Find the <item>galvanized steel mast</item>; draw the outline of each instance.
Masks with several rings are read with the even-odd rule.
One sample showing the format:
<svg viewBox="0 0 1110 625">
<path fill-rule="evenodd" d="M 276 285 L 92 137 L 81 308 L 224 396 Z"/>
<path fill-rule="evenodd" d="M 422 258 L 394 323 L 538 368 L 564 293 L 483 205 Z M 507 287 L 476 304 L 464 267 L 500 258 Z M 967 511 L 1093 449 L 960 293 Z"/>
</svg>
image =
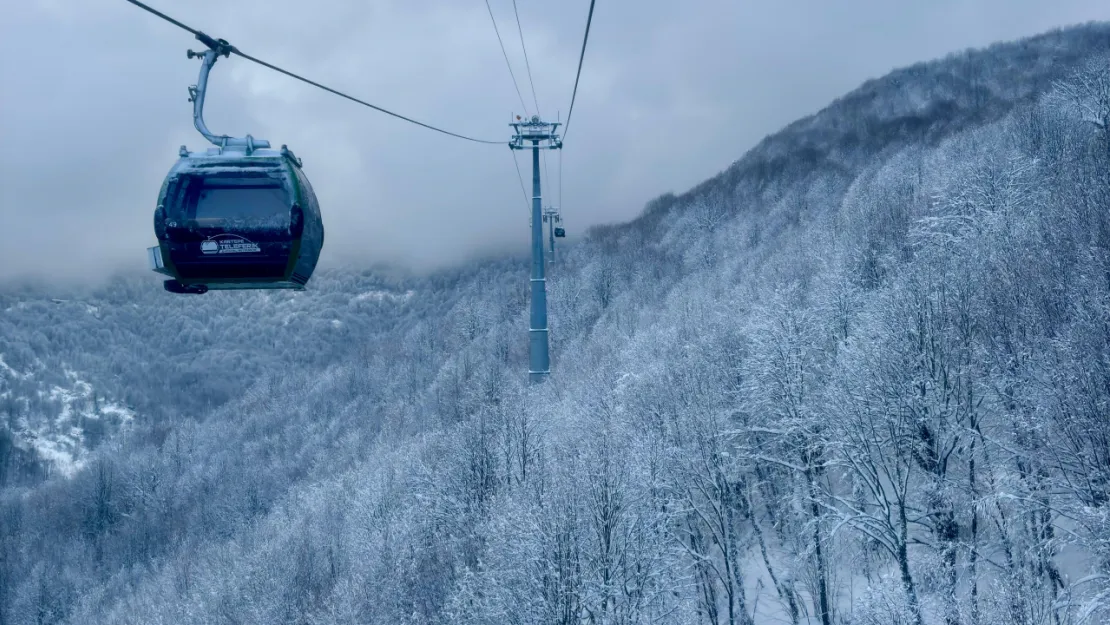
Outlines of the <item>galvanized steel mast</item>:
<svg viewBox="0 0 1110 625">
<path fill-rule="evenodd" d="M 515 129 L 515 134 L 509 144 L 510 148 L 516 150 L 531 149 L 533 170 L 532 214 L 531 220 L 532 238 L 532 268 L 530 282 L 531 291 L 530 340 L 530 356 L 529 377 L 532 382 L 542 382 L 550 373 L 549 342 L 549 330 L 547 322 L 546 286 L 543 237 L 543 219 L 540 172 L 540 149 L 561 149 L 562 143 L 556 132 L 559 122 L 543 122 L 538 115 L 521 122 L 519 116 L 510 125 Z"/>
</svg>

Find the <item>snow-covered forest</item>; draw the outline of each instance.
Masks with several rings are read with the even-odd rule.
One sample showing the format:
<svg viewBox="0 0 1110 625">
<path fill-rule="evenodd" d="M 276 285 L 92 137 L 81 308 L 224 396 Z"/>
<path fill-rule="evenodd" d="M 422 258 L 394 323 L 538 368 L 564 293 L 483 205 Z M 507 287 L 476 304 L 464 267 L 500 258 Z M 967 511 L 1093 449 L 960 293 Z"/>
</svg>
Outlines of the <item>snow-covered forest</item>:
<svg viewBox="0 0 1110 625">
<path fill-rule="evenodd" d="M 422 277 L 367 270 L 320 271 L 304 293 L 214 293 L 192 298 L 163 293 L 156 275 L 123 276 L 86 291 L 41 285 L 0 288 L 0 624 L 639 624 L 1078 625 L 1110 622 L 1110 55 L 1110 25 L 1092 24 L 922 63 L 879 78 L 765 140 L 719 175 L 684 194 L 659 197 L 631 223 L 596 228 L 562 253 L 548 280 L 554 375 L 543 386 L 527 384 L 527 261 L 508 257 Z"/>
</svg>

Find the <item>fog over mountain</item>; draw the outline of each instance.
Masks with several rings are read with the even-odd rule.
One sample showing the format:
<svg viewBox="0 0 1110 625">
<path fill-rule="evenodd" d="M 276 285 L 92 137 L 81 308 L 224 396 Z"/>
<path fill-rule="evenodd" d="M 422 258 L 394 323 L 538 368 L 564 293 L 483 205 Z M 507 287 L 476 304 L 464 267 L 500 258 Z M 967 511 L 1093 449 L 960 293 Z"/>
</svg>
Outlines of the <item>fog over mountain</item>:
<svg viewBox="0 0 1110 625">
<path fill-rule="evenodd" d="M 725 159 L 727 169 L 679 193 L 662 193 L 621 223 L 599 224 L 561 247 L 547 280 L 553 372 L 546 384 L 528 384 L 528 263 L 522 256 L 488 250 L 480 261 L 420 273 L 351 262 L 318 269 L 304 292 L 213 292 L 197 297 L 165 293 L 156 274 L 126 270 L 101 283 L 18 282 L 0 287 L 0 624 L 336 623 L 477 624 L 748 624 L 1079 625 L 1110 621 L 1110 25 L 1099 21 L 896 68 Z M 602 101 L 583 102 L 583 116 L 597 115 Z M 352 170 L 379 171 L 351 154 Z"/>
<path fill-rule="evenodd" d="M 766 136 L 871 78 L 920 60 L 1095 19 L 1110 20 L 1110 5 L 1100 0 L 854 0 L 730 1 L 605 0 L 598 2 L 559 180 L 559 158 L 549 154 L 544 196 L 562 208 L 572 238 L 594 225 L 627 221 L 661 193 L 682 191 L 717 173 Z M 201 46 L 189 34 L 121 0 L 28 0 L 9 4 L 0 23 L 0 139 L 0 231 L 17 233 L 0 246 L 0 279 L 98 282 L 115 270 L 143 271 L 158 188 L 183 144 L 195 150 L 206 144 L 193 129 L 186 87 L 197 82 L 198 62 L 184 57 Z M 395 112 L 469 136 L 508 143 L 510 114 L 524 109 L 566 121 L 589 1 L 519 0 L 520 32 L 510 0 L 457 0 L 314 0 L 310 5 L 292 0 L 150 0 L 149 4 L 254 56 Z M 434 133 L 334 96 L 239 58 L 229 58 L 214 67 L 205 115 L 212 131 L 288 144 L 300 156 L 321 200 L 328 239 L 320 264 L 332 268 L 386 262 L 420 272 L 451 267 L 468 259 L 526 252 L 528 213 L 507 146 L 474 144 Z M 491 11 L 524 96 L 521 105 L 494 32 Z M 528 82 L 520 31 L 527 47 L 536 98 Z"/>
</svg>

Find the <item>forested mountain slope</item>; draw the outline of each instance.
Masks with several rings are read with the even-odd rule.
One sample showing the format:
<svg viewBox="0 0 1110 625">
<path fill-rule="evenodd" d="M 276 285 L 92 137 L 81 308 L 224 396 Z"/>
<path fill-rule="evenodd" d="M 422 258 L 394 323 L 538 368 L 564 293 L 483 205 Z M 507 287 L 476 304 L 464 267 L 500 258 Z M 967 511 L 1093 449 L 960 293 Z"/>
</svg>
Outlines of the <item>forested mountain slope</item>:
<svg viewBox="0 0 1110 625">
<path fill-rule="evenodd" d="M 0 412 L 7 424 L 8 456 L 0 439 L 0 486 L 74 468 L 89 450 L 129 420 L 118 415 L 141 414 L 139 435 L 161 437 L 182 416 L 197 417 L 239 395 L 264 373 L 323 366 L 351 355 L 359 344 L 350 340 L 387 332 L 417 309 L 433 312 L 448 304 L 443 290 L 415 293 L 402 278 L 379 274 L 340 274 L 324 271 L 312 293 L 258 292 L 182 300 L 153 288 L 149 276 L 117 278 L 97 287 L 61 292 L 46 285 L 9 288 L 0 293 Z M 48 451 L 37 458 L 22 451 Z"/>
<path fill-rule="evenodd" d="M 342 272 L 323 274 L 301 295 L 213 293 L 197 299 L 164 296 L 150 277 L 123 279 L 95 293 L 8 292 L 0 297 L 0 379 L 63 387 L 67 369 L 134 414 L 128 427 L 108 433 L 72 477 L 23 474 L 0 494 L 0 623 L 658 623 L 1095 624 L 1110 619 L 1110 141 L 1110 27 L 1097 23 L 895 71 L 768 138 L 717 177 L 680 196 L 662 196 L 632 223 L 599 228 L 563 254 L 549 281 L 554 375 L 540 388 L 526 384 L 527 265 L 507 259 L 428 278 L 394 280 Z M 20 399 L 14 408 L 28 424 L 56 417 L 56 406 Z M 25 399 L 45 388 L 4 383 Z"/>
</svg>

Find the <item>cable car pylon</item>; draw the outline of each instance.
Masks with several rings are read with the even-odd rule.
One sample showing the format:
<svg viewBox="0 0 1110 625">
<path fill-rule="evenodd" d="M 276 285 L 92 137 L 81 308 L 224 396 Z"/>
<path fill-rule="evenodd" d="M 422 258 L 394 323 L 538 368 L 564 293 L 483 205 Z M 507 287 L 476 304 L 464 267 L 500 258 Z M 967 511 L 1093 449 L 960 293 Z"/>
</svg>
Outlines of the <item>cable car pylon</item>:
<svg viewBox="0 0 1110 625">
<path fill-rule="evenodd" d="M 549 206 L 544 209 L 543 221 L 548 224 L 549 244 L 550 258 L 548 264 L 555 265 L 555 238 L 561 238 L 565 237 L 565 232 L 564 228 L 554 225 L 561 222 L 561 217 L 558 208 Z"/>
<path fill-rule="evenodd" d="M 530 149 L 532 153 L 533 182 L 531 226 L 532 234 L 532 267 L 530 281 L 531 303 L 530 326 L 529 330 L 530 344 L 529 378 L 534 383 L 543 382 L 550 374 L 549 342 L 549 331 L 547 319 L 545 264 L 543 238 L 543 217 L 540 170 L 540 149 L 562 149 L 562 142 L 556 131 L 560 122 L 544 122 L 537 114 L 523 122 L 520 116 L 515 116 L 515 120 L 509 124 L 516 130 L 508 146 L 514 150 Z"/>
</svg>

